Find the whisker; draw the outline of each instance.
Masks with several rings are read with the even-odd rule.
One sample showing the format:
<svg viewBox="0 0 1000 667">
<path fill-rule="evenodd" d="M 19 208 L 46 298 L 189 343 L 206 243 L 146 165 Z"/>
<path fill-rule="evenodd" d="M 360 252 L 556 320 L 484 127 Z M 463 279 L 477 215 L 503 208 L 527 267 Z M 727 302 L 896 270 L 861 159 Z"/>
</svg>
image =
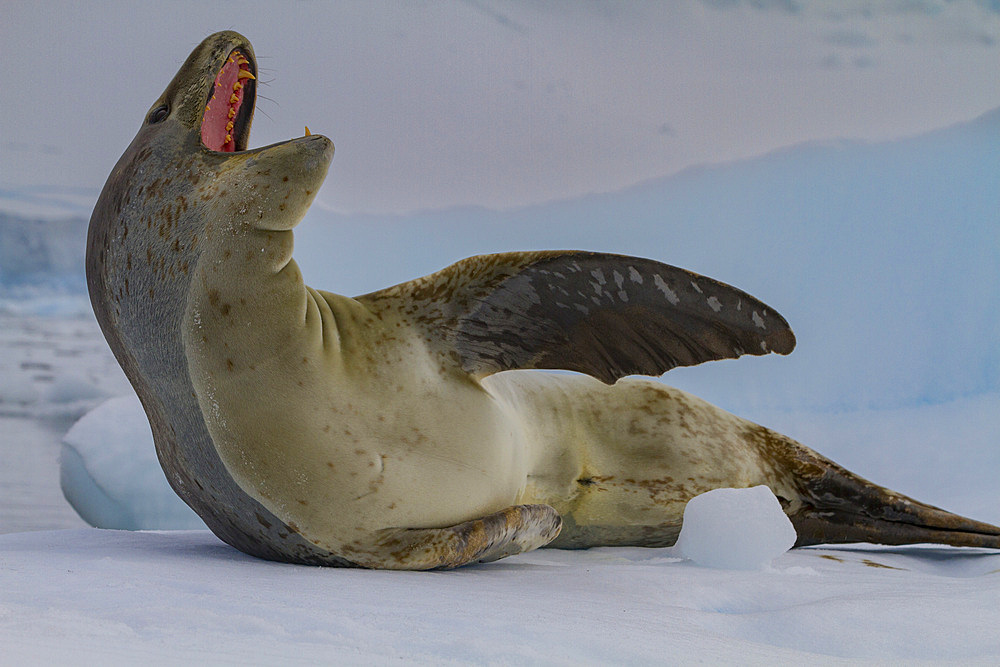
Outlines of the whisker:
<svg viewBox="0 0 1000 667">
<path fill-rule="evenodd" d="M 259 106 L 256 108 L 256 112 L 261 114 L 266 117 L 266 118 L 273 123 L 274 121 L 273 117 L 265 111 L 260 107 Z"/>
<path fill-rule="evenodd" d="M 257 95 L 258 99 L 262 99 L 267 101 L 273 104 L 275 104 L 275 106 L 280 107 L 280 104 L 275 100 L 266 96 L 261 95 L 258 91 Z"/>
</svg>

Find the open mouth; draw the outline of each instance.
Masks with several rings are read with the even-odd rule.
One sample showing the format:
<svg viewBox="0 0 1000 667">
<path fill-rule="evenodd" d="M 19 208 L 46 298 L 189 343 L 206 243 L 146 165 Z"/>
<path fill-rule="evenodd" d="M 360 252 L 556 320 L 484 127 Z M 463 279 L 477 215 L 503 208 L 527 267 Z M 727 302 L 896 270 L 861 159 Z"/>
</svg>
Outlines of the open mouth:
<svg viewBox="0 0 1000 667">
<path fill-rule="evenodd" d="M 237 48 L 231 52 L 216 77 L 209 93 L 201 126 L 201 141 L 209 150 L 223 152 L 234 152 L 246 149 L 250 126 L 254 109 L 256 78 L 254 72 L 254 64 Z"/>
</svg>

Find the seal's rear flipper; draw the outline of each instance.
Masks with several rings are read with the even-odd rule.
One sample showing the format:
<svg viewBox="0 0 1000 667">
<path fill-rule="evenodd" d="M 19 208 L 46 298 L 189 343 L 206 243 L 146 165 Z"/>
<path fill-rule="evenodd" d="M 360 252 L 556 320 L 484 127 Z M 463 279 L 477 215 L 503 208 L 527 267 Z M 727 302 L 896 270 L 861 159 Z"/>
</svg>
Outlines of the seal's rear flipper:
<svg viewBox="0 0 1000 667">
<path fill-rule="evenodd" d="M 557 537 L 563 524 L 559 515 L 551 506 L 538 504 L 513 506 L 496 513 L 449 527 L 437 529 L 402 529 L 386 531 L 378 540 L 378 554 L 373 562 L 351 558 L 363 566 L 390 569 L 449 569 L 472 563 L 489 562 L 544 546 Z"/>
<path fill-rule="evenodd" d="M 973 520 L 912 499 L 874 484 L 838 467 L 810 480 L 802 480 L 804 506 L 789 515 L 798 535 L 796 546 L 819 544 L 864 542 L 891 545 L 930 543 L 1000 549 L 1000 527 Z"/>
<path fill-rule="evenodd" d="M 771 462 L 782 481 L 772 486 L 797 532 L 796 546 L 864 542 L 889 545 L 930 543 L 1000 549 L 1000 527 L 964 517 L 918 501 L 868 481 L 785 436 L 754 424 L 747 432 Z"/>
</svg>

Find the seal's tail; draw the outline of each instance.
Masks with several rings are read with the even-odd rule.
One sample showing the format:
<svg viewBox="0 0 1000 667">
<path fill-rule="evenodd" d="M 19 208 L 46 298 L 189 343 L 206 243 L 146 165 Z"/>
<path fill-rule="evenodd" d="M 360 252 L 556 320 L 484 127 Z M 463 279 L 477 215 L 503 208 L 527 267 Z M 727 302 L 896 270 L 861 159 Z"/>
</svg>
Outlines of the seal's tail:
<svg viewBox="0 0 1000 667">
<path fill-rule="evenodd" d="M 1000 527 L 963 517 L 915 500 L 872 483 L 785 437 L 758 426 L 762 430 L 753 434 L 782 464 L 782 468 L 794 472 L 773 486 L 798 534 L 796 546 L 819 544 L 865 542 L 892 545 L 923 543 L 936 543 L 957 546 L 1000 548 Z"/>
</svg>

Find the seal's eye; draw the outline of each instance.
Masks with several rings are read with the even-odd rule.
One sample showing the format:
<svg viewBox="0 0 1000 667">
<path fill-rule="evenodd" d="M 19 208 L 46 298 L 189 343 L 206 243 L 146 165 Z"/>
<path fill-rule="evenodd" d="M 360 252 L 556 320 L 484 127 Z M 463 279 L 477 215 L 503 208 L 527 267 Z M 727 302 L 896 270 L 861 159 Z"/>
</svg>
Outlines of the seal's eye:
<svg viewBox="0 0 1000 667">
<path fill-rule="evenodd" d="M 163 104 L 152 111 L 148 118 L 148 124 L 155 124 L 161 122 L 167 118 L 169 114 L 169 105 Z"/>
</svg>

